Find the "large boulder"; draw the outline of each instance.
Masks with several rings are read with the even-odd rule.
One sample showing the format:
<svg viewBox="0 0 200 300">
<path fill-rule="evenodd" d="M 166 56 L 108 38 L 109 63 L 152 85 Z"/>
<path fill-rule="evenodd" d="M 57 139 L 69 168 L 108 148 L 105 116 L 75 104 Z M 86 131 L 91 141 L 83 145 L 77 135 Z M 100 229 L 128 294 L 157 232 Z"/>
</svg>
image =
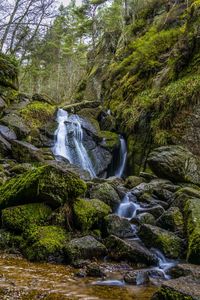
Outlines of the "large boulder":
<svg viewBox="0 0 200 300">
<path fill-rule="evenodd" d="M 34 202 L 44 202 L 50 204 L 50 206 L 57 207 L 65 203 L 73 200 L 77 197 L 83 194 L 86 190 L 86 186 L 84 182 L 75 174 L 69 171 L 60 169 L 50 165 L 43 165 L 45 166 L 38 167 L 10 180 L 2 186 L 0 188 L 0 208 L 2 209 L 7 207 L 29 203 Z"/>
<path fill-rule="evenodd" d="M 114 188 L 110 184 L 106 183 L 101 183 L 103 184 L 99 184 L 93 187 L 90 192 L 90 198 L 99 199 L 106 203 L 107 205 L 111 206 L 114 211 L 120 203 L 120 199 L 119 196 Z"/>
<path fill-rule="evenodd" d="M 71 263 L 75 262 L 76 260 L 83 259 L 99 258 L 105 256 L 107 252 L 106 247 L 101 243 L 91 236 L 87 236 L 80 238 L 76 238 L 72 240 L 66 245 L 65 249 L 65 253 L 68 261 Z"/>
<path fill-rule="evenodd" d="M 0 135 L 0 158 L 2 154 L 2 156 L 6 156 L 11 153 L 11 145 L 4 137 Z"/>
<path fill-rule="evenodd" d="M 136 241 L 127 240 L 123 240 L 113 235 L 110 235 L 106 240 L 106 245 L 108 249 L 109 252 L 109 256 L 115 260 L 119 261 L 123 260 L 134 263 L 141 263 L 147 265 L 155 265 L 157 262 L 155 255 L 151 253 L 148 249 L 143 246 Z"/>
<path fill-rule="evenodd" d="M 19 233 L 19 232 L 23 232 L 33 224 L 40 225 L 44 224 L 44 223 L 50 215 L 52 211 L 51 208 L 46 205 L 42 203 L 34 203 L 32 204 L 27 204 L 19 206 L 11 207 L 2 210 L 2 227 L 9 230 Z"/>
<path fill-rule="evenodd" d="M 106 204 L 102 201 L 97 199 L 78 199 L 74 202 L 73 207 L 74 215 L 75 219 L 75 223 L 79 229 L 80 229 L 84 232 L 86 232 L 90 230 L 90 229 L 101 228 L 104 217 L 105 217 L 111 212 L 111 208 Z"/>
<path fill-rule="evenodd" d="M 193 183 L 199 185 L 200 183 L 200 159 L 196 156 L 194 156 L 191 152 L 184 148 L 180 146 L 165 146 L 156 149 L 149 154 L 148 163 L 150 167 L 156 175 L 162 178 L 167 178 L 173 181 L 178 182 L 188 182 Z"/>
<path fill-rule="evenodd" d="M 178 258 L 183 255 L 183 251 L 184 247 L 182 239 L 177 236 L 173 233 L 169 231 L 159 228 L 160 227 L 144 224 L 140 227 L 138 234 L 141 239 L 147 247 L 157 248 L 163 252 L 167 257 L 174 258 Z"/>
<path fill-rule="evenodd" d="M 7 141 L 8 139 L 8 141 L 17 139 L 17 137 L 14 131 L 9 128 L 9 127 L 2 125 L 0 125 L 0 133 Z"/>
<path fill-rule="evenodd" d="M 11 129 L 14 130 L 15 134 L 20 138 L 25 138 L 30 133 L 30 129 L 29 128 L 25 123 L 23 119 L 23 118 L 18 115 L 14 113 L 11 113 L 5 116 L 1 119 L 1 122 Z"/>
<path fill-rule="evenodd" d="M 186 224 L 188 239 L 188 243 L 187 260 L 192 263 L 199 264 L 200 264 L 200 199 L 196 198 L 197 199 L 193 198 L 192 199 L 188 199 L 185 205 L 184 211 L 184 215 L 186 220 Z"/>
<path fill-rule="evenodd" d="M 23 253 L 29 260 L 36 261 L 47 261 L 60 262 L 64 260 L 64 246 L 68 239 L 68 236 L 64 230 L 64 229 L 58 226 L 41 226 L 35 227 L 35 226 L 26 231 L 26 241 L 21 244 L 21 249 Z"/>
<path fill-rule="evenodd" d="M 197 278 L 192 277 L 194 276 L 188 276 L 186 277 L 181 277 L 177 279 L 173 280 L 166 281 L 166 282 L 162 284 L 161 288 L 158 291 L 151 299 L 152 300 L 199 300 L 200 298 L 200 280 Z"/>
<path fill-rule="evenodd" d="M 123 238 L 127 238 L 133 236 L 134 233 L 131 225 L 128 220 L 129 219 L 119 217 L 118 215 L 112 214 L 110 215 L 108 215 L 105 219 L 105 230 L 107 235 L 115 235 L 118 237 Z"/>
</svg>

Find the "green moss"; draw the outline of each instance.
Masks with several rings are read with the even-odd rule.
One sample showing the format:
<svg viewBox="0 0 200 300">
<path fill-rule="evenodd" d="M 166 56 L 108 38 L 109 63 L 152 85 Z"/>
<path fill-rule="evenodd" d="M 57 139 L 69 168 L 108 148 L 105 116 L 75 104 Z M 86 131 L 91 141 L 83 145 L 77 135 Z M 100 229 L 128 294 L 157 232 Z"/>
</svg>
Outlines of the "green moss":
<svg viewBox="0 0 200 300">
<path fill-rule="evenodd" d="M 157 298 L 156 296 L 155 299 L 172 300 L 192 300 L 194 299 L 193 296 L 186 295 L 173 289 L 166 287 L 161 287 L 157 293 L 156 294 Z"/>
<path fill-rule="evenodd" d="M 101 228 L 102 222 L 105 216 L 107 216 L 111 211 L 110 207 L 108 205 L 101 201 L 97 199 L 90 199 L 92 200 L 84 199 L 77 199 L 74 204 L 73 206 L 76 224 L 83 232 L 87 232 L 88 231 L 95 228 Z"/>
<path fill-rule="evenodd" d="M 55 111 L 56 111 L 56 107 L 44 102 L 34 101 L 28 105 L 20 111 L 21 115 L 26 122 L 27 125 L 32 129 L 39 128 L 45 126 L 51 119 L 53 122 Z"/>
<path fill-rule="evenodd" d="M 6 87 L 9 87 L 17 89 L 17 85 L 18 69 L 18 64 L 15 58 L 11 56 L 6 55 L 2 53 L 0 53 L 0 71 L 1 69 L 0 76 L 0 85 L 2 85 Z"/>
<path fill-rule="evenodd" d="M 28 229 L 27 228 L 33 224 L 35 224 L 40 225 L 44 223 L 50 215 L 52 211 L 49 207 L 44 204 L 40 203 L 35 203 L 33 204 L 28 204 L 20 206 L 13 207 L 2 210 L 2 222 L 3 228 L 5 228 L 12 231 L 19 232 L 23 232 Z"/>
<path fill-rule="evenodd" d="M 24 253 L 29 260 L 40 261 L 46 261 L 50 259 L 52 257 L 56 260 L 60 258 L 62 256 L 62 252 L 65 244 L 69 237 L 68 236 L 65 231 L 61 227 L 55 226 L 40 226 L 38 227 L 34 227 L 30 229 L 26 232 L 27 240 L 26 244 L 23 250 Z"/>
<path fill-rule="evenodd" d="M 100 136 L 103 140 L 103 142 L 102 146 L 103 146 L 111 150 L 113 150 L 117 148 L 118 146 L 119 148 L 119 135 L 113 132 L 107 131 L 102 131 L 100 132 Z"/>
<path fill-rule="evenodd" d="M 40 167 L 33 170 L 27 172 L 22 175 L 12 179 L 7 182 L 7 183 L 0 187 L 0 205 L 1 209 L 7 207 L 33 202 L 46 202 L 55 207 L 60 205 L 68 201 L 71 201 L 78 196 L 83 195 L 86 189 L 86 184 L 75 174 L 69 171 L 65 172 L 52 166 L 47 165 Z"/>
</svg>

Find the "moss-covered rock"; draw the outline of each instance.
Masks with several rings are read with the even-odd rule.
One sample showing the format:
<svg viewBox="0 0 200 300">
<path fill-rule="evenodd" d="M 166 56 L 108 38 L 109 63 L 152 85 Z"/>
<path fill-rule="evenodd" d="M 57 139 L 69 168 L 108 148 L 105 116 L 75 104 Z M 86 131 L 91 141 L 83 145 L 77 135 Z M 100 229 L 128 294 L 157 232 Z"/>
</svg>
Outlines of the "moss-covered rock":
<svg viewBox="0 0 200 300">
<path fill-rule="evenodd" d="M 130 176 L 126 178 L 125 183 L 125 187 L 129 188 L 130 189 L 131 189 L 144 182 L 145 182 L 145 179 L 141 177 L 134 176 Z"/>
<path fill-rule="evenodd" d="M 111 208 L 106 204 L 102 201 L 97 199 L 78 199 L 74 202 L 73 206 L 75 221 L 75 223 L 80 230 L 81 228 L 81 231 L 86 232 L 90 230 L 90 229 L 101 228 L 104 217 L 108 215 L 111 211 Z"/>
<path fill-rule="evenodd" d="M 157 220 L 156 225 L 168 230 L 175 232 L 178 234 L 183 236 L 184 224 L 183 216 L 179 208 L 177 207 L 172 207 L 163 213 L 161 217 Z"/>
<path fill-rule="evenodd" d="M 2 226 L 7 229 L 18 233 L 20 232 L 24 232 L 30 226 L 34 224 L 40 225 L 44 224 L 44 223 L 50 215 L 52 211 L 51 208 L 42 203 L 32 203 L 34 204 L 29 204 L 7 208 L 2 210 Z"/>
<path fill-rule="evenodd" d="M 114 210 L 115 210 L 120 203 L 120 199 L 119 196 L 115 190 L 110 184 L 106 183 L 101 183 L 103 184 L 99 184 L 93 187 L 90 192 L 90 198 L 99 199 L 106 203 L 108 205 Z"/>
<path fill-rule="evenodd" d="M 101 243 L 91 236 L 85 236 L 85 237 L 73 239 L 67 244 L 65 248 L 65 252 L 67 259 L 70 263 L 74 262 L 79 259 L 84 259 L 99 258 L 105 256 L 107 252 L 106 247 Z"/>
<path fill-rule="evenodd" d="M 125 238 L 132 237 L 133 235 L 133 230 L 131 225 L 128 220 L 129 219 L 119 217 L 118 215 L 112 214 L 105 217 L 105 225 L 104 223 L 105 229 L 105 233 L 108 235 L 114 235 L 120 238 Z"/>
<path fill-rule="evenodd" d="M 12 152 L 13 158 L 20 162 L 39 162 L 44 161 L 44 157 L 43 153 L 40 149 L 29 143 L 22 141 L 14 140 L 11 142 L 12 148 Z"/>
<path fill-rule="evenodd" d="M 159 228 L 160 227 L 144 224 L 140 228 L 138 234 L 141 239 L 147 247 L 151 247 L 160 249 L 167 257 L 173 258 L 177 258 L 183 256 L 184 245 L 182 239 L 177 236 L 173 233 L 169 231 Z"/>
<path fill-rule="evenodd" d="M 195 198 L 191 199 L 188 199 L 185 204 L 184 211 L 184 215 L 186 220 L 186 224 L 188 239 L 188 243 L 187 260 L 192 263 L 199 264 L 200 264 L 200 203 L 199 199 Z"/>
<path fill-rule="evenodd" d="M 0 85 L 4 86 L 5 87 L 9 87 L 13 89 L 17 89 L 18 87 L 18 66 L 17 62 L 14 57 L 6 55 L 2 53 L 0 53 L 0 71 L 1 69 L 0 76 Z"/>
<path fill-rule="evenodd" d="M 104 147 L 110 150 L 111 151 L 113 151 L 118 148 L 120 144 L 119 145 L 120 140 L 119 139 L 119 135 L 113 132 L 107 131 L 102 131 L 100 132 L 100 136 L 102 139 L 102 144 L 101 142 L 102 147 Z"/>
<path fill-rule="evenodd" d="M 150 213 L 146 212 L 142 213 L 137 216 L 137 220 L 139 220 L 140 224 L 146 224 L 155 225 L 156 221 L 155 217 Z"/>
<path fill-rule="evenodd" d="M 63 261 L 63 251 L 65 244 L 69 238 L 63 228 L 56 226 L 41 226 L 35 227 L 35 226 L 26 231 L 26 240 L 25 245 L 20 245 L 23 246 L 22 251 L 25 256 L 30 260 L 37 261 Z"/>
<path fill-rule="evenodd" d="M 19 205 L 34 202 L 45 202 L 49 204 L 54 207 L 57 207 L 66 202 L 71 201 L 78 196 L 83 195 L 86 189 L 86 184 L 75 174 L 69 171 L 60 169 L 53 166 L 48 165 L 44 165 L 33 170 L 27 172 L 17 177 L 12 179 L 2 186 L 0 188 L 0 209 L 5 208 L 11 206 Z"/>
</svg>

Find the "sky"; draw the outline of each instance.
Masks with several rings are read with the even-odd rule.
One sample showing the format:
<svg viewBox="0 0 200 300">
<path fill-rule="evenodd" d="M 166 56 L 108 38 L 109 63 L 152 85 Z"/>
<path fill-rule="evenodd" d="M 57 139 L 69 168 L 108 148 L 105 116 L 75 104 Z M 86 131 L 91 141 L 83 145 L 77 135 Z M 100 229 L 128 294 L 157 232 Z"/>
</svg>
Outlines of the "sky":
<svg viewBox="0 0 200 300">
<path fill-rule="evenodd" d="M 65 6 L 69 4 L 70 2 L 70 0 L 58 0 L 56 1 L 60 2 L 60 5 L 62 2 Z M 82 1 L 80 0 L 78 0 L 75 2 L 79 3 Z"/>
</svg>

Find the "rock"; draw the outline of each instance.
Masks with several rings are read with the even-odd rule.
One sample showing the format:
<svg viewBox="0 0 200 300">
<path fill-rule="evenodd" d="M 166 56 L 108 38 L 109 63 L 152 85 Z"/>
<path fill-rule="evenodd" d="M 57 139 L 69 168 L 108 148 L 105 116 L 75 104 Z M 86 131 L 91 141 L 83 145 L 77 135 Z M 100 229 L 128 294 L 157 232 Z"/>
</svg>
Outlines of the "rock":
<svg viewBox="0 0 200 300">
<path fill-rule="evenodd" d="M 95 237 L 89 236 L 84 236 L 86 237 L 72 239 L 66 246 L 65 249 L 65 253 L 68 261 L 71 263 L 79 259 L 87 259 L 104 257 L 106 255 L 107 251 L 105 246 L 94 238 Z"/>
<path fill-rule="evenodd" d="M 179 277 L 191 275 L 195 277 L 200 277 L 200 266 L 198 265 L 183 263 L 179 263 L 181 264 L 178 264 L 169 270 L 168 272 L 172 277 L 173 278 L 179 278 Z"/>
<path fill-rule="evenodd" d="M 199 300 L 200 298 L 200 280 L 191 276 L 186 276 L 188 277 L 183 277 L 176 279 L 167 281 L 163 283 L 161 287 L 158 291 L 151 299 L 154 300 L 175 300 L 173 299 L 180 300 Z"/>
<path fill-rule="evenodd" d="M 85 183 L 75 174 L 69 171 L 64 170 L 48 165 L 43 165 L 45 166 L 38 167 L 19 176 L 10 180 L 6 183 L 0 187 L 0 208 L 2 209 L 7 207 L 35 202 L 44 202 L 50 204 L 50 206 L 57 207 L 67 202 L 73 201 L 77 197 L 85 193 L 86 187 Z"/>
<path fill-rule="evenodd" d="M 185 205 L 184 210 L 184 217 L 186 220 L 186 224 L 188 239 L 188 243 L 187 258 L 188 262 L 190 262 L 196 264 L 200 264 L 200 199 L 196 198 L 197 199 L 193 198 L 194 199 L 188 199 Z"/>
<path fill-rule="evenodd" d="M 26 243 L 22 249 L 23 253 L 29 260 L 34 261 L 40 261 L 59 262 L 63 262 L 64 257 L 63 254 L 65 244 L 68 239 L 66 232 L 61 227 L 55 226 L 39 226 L 37 227 L 31 227 L 26 233 L 27 240 Z"/>
<path fill-rule="evenodd" d="M 132 189 L 142 183 L 145 182 L 145 179 L 141 177 L 134 176 L 130 176 L 126 178 L 125 183 L 125 187 L 129 188 L 127 189 Z"/>
<path fill-rule="evenodd" d="M 92 263 L 88 265 L 87 264 L 86 271 L 86 275 L 90 277 L 105 277 L 106 275 L 102 268 L 96 263 Z"/>
<path fill-rule="evenodd" d="M 35 93 L 34 95 L 33 93 L 32 100 L 34 101 L 45 102 L 51 104 L 56 104 L 54 100 L 55 99 L 50 98 L 49 96 L 45 94 L 41 94 Z"/>
<path fill-rule="evenodd" d="M 107 169 L 110 164 L 112 160 L 112 155 L 109 151 L 105 149 L 100 146 L 98 146 L 89 152 L 89 154 L 93 163 L 94 168 L 97 175 L 97 176 L 102 177 L 106 177 L 107 175 Z"/>
<path fill-rule="evenodd" d="M 179 207 L 182 212 L 183 212 L 186 201 L 191 198 L 199 198 L 200 200 L 200 189 L 197 187 L 185 187 L 183 188 L 182 188 L 175 193 L 175 199 L 172 204 L 172 206 Z"/>
<path fill-rule="evenodd" d="M 2 111 L 6 106 L 6 104 L 2 97 L 0 97 L 0 110 Z"/>
<path fill-rule="evenodd" d="M 150 181 L 154 179 L 158 179 L 157 178 L 153 173 L 141 172 L 140 172 L 139 176 L 143 178 L 148 181 Z"/>
<path fill-rule="evenodd" d="M 101 131 L 100 134 L 101 139 L 102 137 L 102 142 L 100 144 L 102 147 L 107 149 L 112 152 L 118 148 L 119 148 L 120 144 L 120 142 L 119 135 L 113 132 L 107 131 Z"/>
<path fill-rule="evenodd" d="M 105 217 L 111 212 L 111 208 L 106 204 L 102 201 L 97 199 L 78 199 L 74 202 L 73 207 L 74 214 L 75 222 L 75 223 L 79 229 L 81 229 L 82 232 L 86 232 L 90 230 L 91 229 L 98 228 L 98 229 L 102 227 L 102 223 Z"/>
<path fill-rule="evenodd" d="M 12 151 L 13 157 L 17 160 L 21 162 L 35 162 L 42 161 L 44 160 L 42 151 L 36 147 L 29 143 L 21 141 L 15 140 L 14 140 L 10 143 L 12 143 Z"/>
<path fill-rule="evenodd" d="M 0 157 L 1 155 L 6 156 L 11 153 L 11 144 L 4 138 L 0 135 Z"/>
<path fill-rule="evenodd" d="M 180 146 L 165 146 L 156 149 L 152 152 L 150 154 L 148 159 L 148 163 L 151 168 L 157 176 L 163 178 L 167 178 L 176 182 L 188 182 L 193 183 L 199 185 L 200 183 L 200 159 L 192 154 L 191 152 L 184 148 Z"/>
<path fill-rule="evenodd" d="M 163 252 L 167 257 L 172 258 L 180 258 L 183 254 L 184 245 L 182 240 L 173 233 L 155 226 L 144 224 L 140 228 L 138 234 L 138 235 L 147 247 L 157 248 Z"/>
<path fill-rule="evenodd" d="M 14 131 L 9 128 L 9 127 L 2 125 L 0 125 L 0 132 L 1 136 L 3 136 L 7 141 L 8 139 L 8 141 L 17 139 L 17 137 Z"/>
<path fill-rule="evenodd" d="M 129 284 L 137 285 L 141 285 L 146 284 L 149 282 L 148 271 L 146 270 L 135 270 L 137 271 L 132 271 L 125 274 L 124 277 L 124 281 Z"/>
<path fill-rule="evenodd" d="M 159 205 L 155 205 L 157 206 L 150 207 L 145 209 L 144 207 L 143 211 L 146 212 L 147 212 L 151 214 L 156 218 L 159 218 L 164 212 L 165 211 L 163 207 Z"/>
<path fill-rule="evenodd" d="M 63 109 L 71 113 L 76 113 L 81 110 L 87 108 L 98 108 L 98 107 L 101 103 L 98 101 L 81 101 L 83 102 L 72 104 L 70 104 L 63 107 Z"/>
<path fill-rule="evenodd" d="M 137 216 L 137 220 L 138 220 L 140 224 L 146 224 L 155 225 L 156 221 L 155 218 L 151 213 L 145 212 L 146 213 L 142 213 L 138 215 Z"/>
<path fill-rule="evenodd" d="M 182 236 L 183 236 L 184 224 L 183 216 L 178 207 L 171 207 L 171 208 L 163 213 L 158 220 L 157 219 L 156 225 L 163 228 L 177 233 Z"/>
<path fill-rule="evenodd" d="M 126 240 L 126 241 L 119 238 L 113 235 L 110 235 L 106 240 L 106 245 L 108 249 L 109 255 L 112 258 L 117 261 L 125 260 L 134 263 L 142 263 L 146 265 L 153 265 L 157 263 L 157 259 L 154 254 L 151 253 L 148 249 L 141 245 L 136 241 Z"/>
<path fill-rule="evenodd" d="M 113 210 L 114 211 L 120 203 L 120 199 L 117 193 L 113 187 L 110 184 L 106 183 L 101 183 L 103 184 L 99 184 L 93 187 L 90 192 L 90 198 L 99 199 L 101 200 L 111 207 Z"/>
<path fill-rule="evenodd" d="M 133 236 L 133 230 L 130 223 L 129 222 L 126 218 L 122 218 L 114 214 L 110 215 L 108 215 L 105 219 L 105 226 L 107 235 L 114 235 L 120 238 L 127 238 Z"/>
<path fill-rule="evenodd" d="M 52 211 L 49 207 L 44 204 L 40 203 L 34 203 L 32 204 L 27 204 L 19 206 L 11 207 L 2 210 L 2 227 L 9 230 L 13 231 L 17 233 L 24 232 L 30 226 L 34 224 L 36 225 L 40 225 L 44 224 L 44 223 L 50 215 Z"/>
<path fill-rule="evenodd" d="M 22 118 L 16 114 L 12 113 L 5 116 L 1 119 L 2 124 L 3 123 L 11 129 L 13 129 L 17 136 L 17 137 L 22 138 L 23 138 L 29 135 L 30 131 L 30 130 L 25 124 Z"/>
</svg>

